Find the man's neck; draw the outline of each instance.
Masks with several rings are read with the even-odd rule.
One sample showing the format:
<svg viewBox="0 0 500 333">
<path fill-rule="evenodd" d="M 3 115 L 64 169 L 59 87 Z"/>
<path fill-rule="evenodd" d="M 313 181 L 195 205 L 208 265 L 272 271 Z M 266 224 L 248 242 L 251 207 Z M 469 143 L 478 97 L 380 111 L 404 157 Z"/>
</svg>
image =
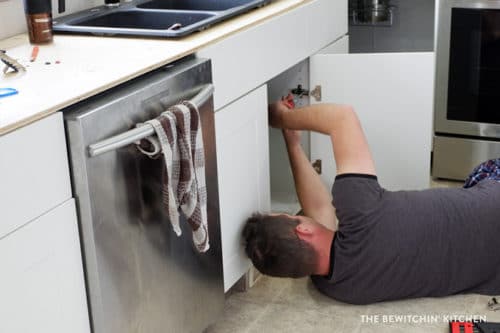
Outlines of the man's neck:
<svg viewBox="0 0 500 333">
<path fill-rule="evenodd" d="M 331 263 L 331 248 L 335 233 L 335 232 L 330 230 L 326 230 L 321 236 L 319 240 L 317 249 L 319 256 L 318 265 L 318 269 L 317 274 L 324 276 L 329 275 L 330 271 Z"/>
</svg>

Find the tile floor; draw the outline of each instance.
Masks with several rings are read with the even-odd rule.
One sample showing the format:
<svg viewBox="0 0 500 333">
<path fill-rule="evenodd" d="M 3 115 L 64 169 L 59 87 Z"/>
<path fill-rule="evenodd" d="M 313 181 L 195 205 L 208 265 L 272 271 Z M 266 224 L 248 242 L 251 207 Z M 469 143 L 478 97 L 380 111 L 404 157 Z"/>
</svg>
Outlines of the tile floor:
<svg viewBox="0 0 500 333">
<path fill-rule="evenodd" d="M 476 295 L 460 295 L 441 298 L 425 298 L 358 306 L 341 303 L 324 296 L 317 291 L 308 278 L 298 279 L 285 279 L 262 277 L 250 291 L 234 293 L 228 297 L 224 314 L 218 322 L 207 330 L 207 333 L 267 333 L 282 332 L 319 333 L 346 332 L 361 333 L 382 332 L 386 333 L 397 332 L 413 333 L 420 332 L 435 332 L 444 333 L 449 331 L 447 320 L 453 317 L 481 317 L 489 321 L 500 322 L 500 311 L 494 312 L 487 309 L 487 303 L 491 297 Z"/>
<path fill-rule="evenodd" d="M 297 279 L 282 279 L 262 276 L 248 292 L 233 292 L 227 297 L 225 310 L 223 315 L 218 322 L 207 329 L 206 333 L 265 333 L 284 332 L 317 333 L 346 332 L 361 333 L 382 332 L 386 333 L 399 332 L 409 333 L 424 332 L 449 332 L 447 320 L 454 316 L 469 317 L 475 316 L 494 322 L 500 322 L 500 311 L 493 312 L 487 308 L 487 303 L 492 297 L 476 295 L 460 295 L 441 298 L 427 298 L 381 303 L 363 306 L 358 306 L 341 303 L 324 296 L 316 290 L 309 278 Z M 432 187 L 449 186 L 457 186 L 456 182 L 432 182 Z"/>
</svg>

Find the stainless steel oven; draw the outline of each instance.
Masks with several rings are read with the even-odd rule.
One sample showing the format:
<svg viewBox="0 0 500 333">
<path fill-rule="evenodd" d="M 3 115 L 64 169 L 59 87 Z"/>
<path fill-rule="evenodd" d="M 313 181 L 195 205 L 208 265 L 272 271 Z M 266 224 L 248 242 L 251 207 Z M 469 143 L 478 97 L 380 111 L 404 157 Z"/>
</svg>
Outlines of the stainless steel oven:
<svg viewBox="0 0 500 333">
<path fill-rule="evenodd" d="M 500 156 L 500 0 L 438 0 L 437 13 L 435 102 L 433 176 L 441 178 L 464 179 L 473 167 L 482 161 Z"/>
</svg>

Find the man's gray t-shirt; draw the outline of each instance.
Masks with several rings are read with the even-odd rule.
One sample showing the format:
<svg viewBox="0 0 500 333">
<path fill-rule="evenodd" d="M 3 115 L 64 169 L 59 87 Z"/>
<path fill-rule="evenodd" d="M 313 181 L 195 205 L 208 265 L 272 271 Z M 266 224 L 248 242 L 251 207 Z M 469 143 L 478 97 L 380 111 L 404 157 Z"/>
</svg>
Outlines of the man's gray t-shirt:
<svg viewBox="0 0 500 333">
<path fill-rule="evenodd" d="M 332 244 L 330 276 L 312 276 L 313 282 L 320 291 L 340 301 L 357 304 L 363 304 L 396 299 L 432 296 L 441 296 L 462 293 L 500 294 L 500 253 L 498 246 L 500 239 L 500 183 L 492 180 L 484 180 L 471 188 L 439 188 L 420 191 L 389 191 L 381 188 L 375 176 L 354 174 L 338 175 L 332 188 L 333 200 L 339 222 L 339 226 Z"/>
</svg>

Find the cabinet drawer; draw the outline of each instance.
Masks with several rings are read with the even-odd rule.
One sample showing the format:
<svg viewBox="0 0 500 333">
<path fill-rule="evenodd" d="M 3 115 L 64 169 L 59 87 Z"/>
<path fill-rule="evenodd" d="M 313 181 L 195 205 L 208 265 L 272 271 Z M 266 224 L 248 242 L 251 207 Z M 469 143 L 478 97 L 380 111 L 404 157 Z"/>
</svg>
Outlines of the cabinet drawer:
<svg viewBox="0 0 500 333">
<path fill-rule="evenodd" d="M 9 134 L 0 137 L 0 238 L 31 220 L 43 214 L 71 197 L 71 191 L 63 123 L 61 113 L 57 113 Z"/>
<path fill-rule="evenodd" d="M 0 286 L 0 294 L 2 298 L 0 304 L 1 331 L 10 333 L 31 332 L 46 332 L 61 333 L 65 332 L 82 333 L 90 333 L 88 313 L 86 302 L 83 272 L 74 200 L 68 200 L 63 204 L 36 219 L 0 240 L 0 262 L 2 275 Z"/>
<path fill-rule="evenodd" d="M 306 30 L 297 26 L 297 22 L 303 21 L 304 8 L 300 7 L 298 9 L 282 14 L 209 46 L 199 51 L 198 56 L 212 59 L 213 81 L 216 88 L 214 94 L 214 109 L 218 110 L 250 91 L 263 84 L 276 75 L 308 56 L 307 48 L 300 41 L 306 40 Z"/>
</svg>

